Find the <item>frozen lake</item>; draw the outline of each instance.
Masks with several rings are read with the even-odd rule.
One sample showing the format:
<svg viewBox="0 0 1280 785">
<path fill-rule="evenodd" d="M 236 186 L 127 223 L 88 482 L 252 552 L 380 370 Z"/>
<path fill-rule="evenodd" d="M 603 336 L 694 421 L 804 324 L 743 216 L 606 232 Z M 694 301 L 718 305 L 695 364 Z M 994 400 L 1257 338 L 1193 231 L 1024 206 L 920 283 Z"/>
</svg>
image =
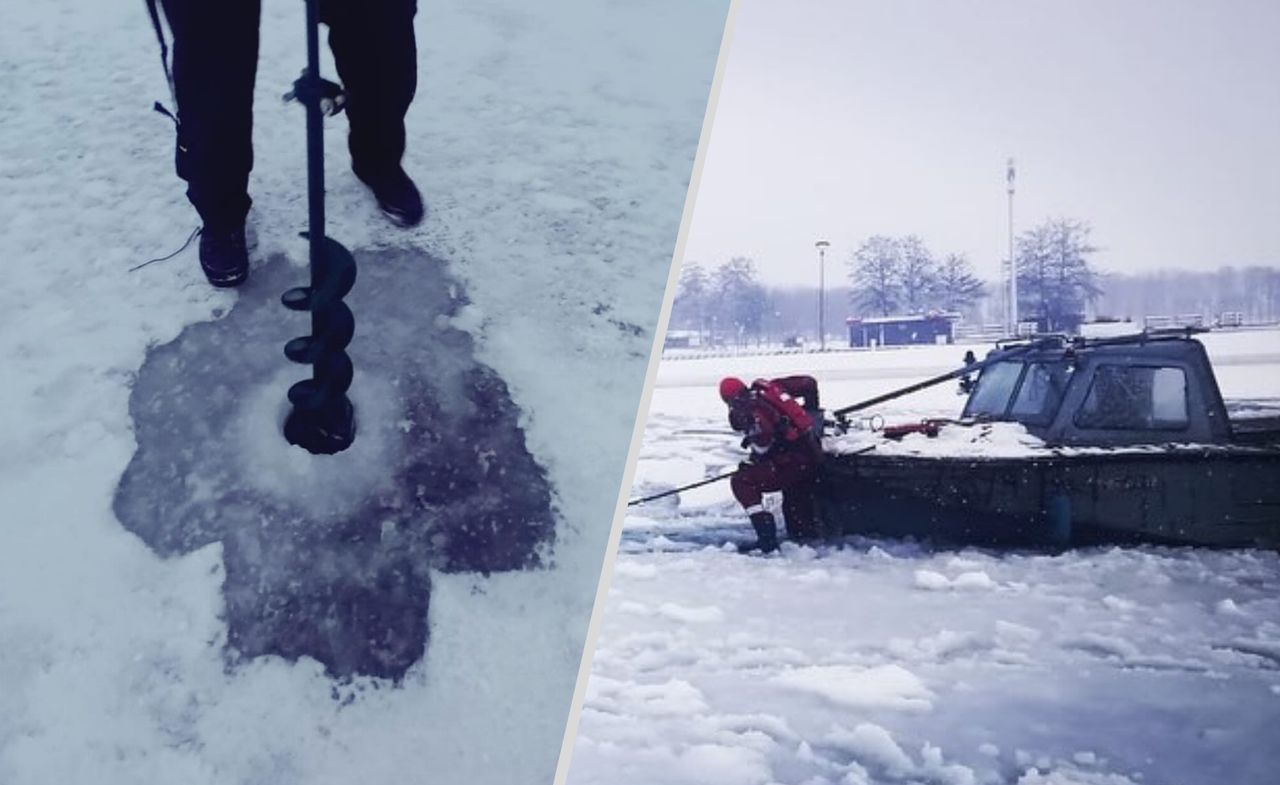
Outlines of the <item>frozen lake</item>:
<svg viewBox="0 0 1280 785">
<path fill-rule="evenodd" d="M 723 544 L 750 532 L 724 482 L 630 511 L 609 595 L 569 783 L 784 783 L 802 785 L 897 783 L 1060 785 L 1271 783 L 1280 760 L 1273 725 L 1280 712 L 1280 559 L 1274 552 L 1146 548 L 1078 550 L 1056 555 L 931 550 L 905 542 L 850 540 L 843 548 L 786 546 L 775 558 L 742 558 Z M 820 380 L 824 405 L 832 409 L 959 366 L 965 345 L 892 350 L 669 361 L 661 365 L 635 482 L 637 493 L 680 484 L 731 468 L 740 457 L 736 438 L 727 435 L 715 384 L 722 375 L 760 376 L 809 371 Z M 1237 399 L 1280 399 L 1280 330 L 1204 335 L 1224 396 Z M 952 382 L 874 410 L 891 422 L 958 414 L 963 401 Z"/>
</svg>

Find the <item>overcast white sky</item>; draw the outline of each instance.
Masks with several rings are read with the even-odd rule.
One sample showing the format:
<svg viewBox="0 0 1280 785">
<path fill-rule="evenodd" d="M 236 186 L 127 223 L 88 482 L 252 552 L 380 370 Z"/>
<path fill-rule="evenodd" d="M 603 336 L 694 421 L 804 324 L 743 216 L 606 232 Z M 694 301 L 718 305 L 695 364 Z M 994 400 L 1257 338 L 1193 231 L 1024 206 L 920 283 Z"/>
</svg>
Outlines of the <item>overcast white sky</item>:
<svg viewBox="0 0 1280 785">
<path fill-rule="evenodd" d="M 736 254 L 753 257 L 768 283 L 817 284 L 816 238 L 829 239 L 828 280 L 844 280 L 844 262 L 860 240 L 873 233 L 918 233 L 935 252 L 965 251 L 983 276 L 995 278 L 1006 244 L 1005 159 L 1017 159 L 1016 229 L 1055 215 L 1089 220 L 1102 251 L 1095 260 L 1105 270 L 1134 271 L 1163 267 L 1213 268 L 1223 264 L 1280 263 L 1280 3 L 1275 0 L 873 0 L 742 0 L 685 256 L 711 267 Z"/>
</svg>

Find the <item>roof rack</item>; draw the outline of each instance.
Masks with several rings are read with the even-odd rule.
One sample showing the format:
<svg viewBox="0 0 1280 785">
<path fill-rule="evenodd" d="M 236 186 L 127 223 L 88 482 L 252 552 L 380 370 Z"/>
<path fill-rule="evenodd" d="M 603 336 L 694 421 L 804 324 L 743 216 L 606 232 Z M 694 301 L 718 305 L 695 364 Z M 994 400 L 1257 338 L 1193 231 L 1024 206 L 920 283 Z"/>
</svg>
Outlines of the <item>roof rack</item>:
<svg viewBox="0 0 1280 785">
<path fill-rule="evenodd" d="M 1023 346 L 1041 346 L 1048 347 L 1056 344 L 1064 346 L 1073 339 L 1064 333 L 1038 333 L 1032 335 L 998 339 L 995 346 L 999 349 L 1013 348 Z"/>
<path fill-rule="evenodd" d="M 1162 342 L 1185 341 L 1193 340 L 1196 334 L 1208 332 L 1207 328 L 1188 326 L 1183 327 L 1165 328 L 1144 331 L 1130 335 L 1088 339 L 1080 337 L 1073 339 L 1073 346 L 1080 348 L 1121 345 L 1138 345 L 1147 343 Z"/>
<path fill-rule="evenodd" d="M 1140 344 L 1154 342 L 1193 340 L 1195 335 L 1209 332 L 1209 328 L 1189 326 L 1145 330 L 1128 335 L 1097 338 L 1088 338 L 1081 336 L 1070 336 L 1060 333 L 1048 333 L 996 340 L 997 349 L 1004 349 L 1022 346 L 1037 346 L 1041 348 L 1083 348 L 1103 346 Z"/>
</svg>

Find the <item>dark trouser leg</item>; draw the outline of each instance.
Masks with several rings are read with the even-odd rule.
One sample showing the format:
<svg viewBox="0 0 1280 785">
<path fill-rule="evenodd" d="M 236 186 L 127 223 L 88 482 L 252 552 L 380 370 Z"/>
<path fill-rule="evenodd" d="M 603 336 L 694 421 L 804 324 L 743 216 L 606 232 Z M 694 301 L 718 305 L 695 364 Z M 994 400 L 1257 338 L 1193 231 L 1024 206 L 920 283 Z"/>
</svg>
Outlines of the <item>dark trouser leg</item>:
<svg viewBox="0 0 1280 785">
<path fill-rule="evenodd" d="M 252 139 L 252 105 L 259 41 L 260 0 L 161 0 L 173 37 L 173 69 L 179 121 L 176 161 L 178 175 L 188 183 L 187 195 L 208 230 L 233 229 L 243 223 L 251 202 L 246 189 L 253 162 Z"/>
<path fill-rule="evenodd" d="M 799 541 L 817 539 L 821 534 L 817 521 L 815 506 L 815 493 L 816 489 L 814 480 L 810 479 L 798 483 L 784 490 L 782 508 L 788 535 L 791 539 Z"/>
<path fill-rule="evenodd" d="M 398 168 L 405 149 L 405 116 L 416 91 L 417 77 L 417 59 L 413 20 L 416 13 L 416 0 L 369 0 L 360 4 L 349 0 L 321 0 L 321 19 L 330 27 L 329 40 L 339 75 L 347 95 L 347 112 L 350 126 L 349 145 L 354 168 L 359 172 L 376 175 Z"/>
</svg>

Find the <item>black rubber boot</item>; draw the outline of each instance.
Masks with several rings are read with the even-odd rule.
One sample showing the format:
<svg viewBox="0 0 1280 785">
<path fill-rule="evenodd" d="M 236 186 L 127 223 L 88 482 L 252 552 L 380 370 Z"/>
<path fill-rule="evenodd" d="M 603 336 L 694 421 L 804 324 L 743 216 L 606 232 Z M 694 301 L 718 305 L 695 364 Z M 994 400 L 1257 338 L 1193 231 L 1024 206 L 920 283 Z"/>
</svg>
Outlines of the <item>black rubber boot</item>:
<svg viewBox="0 0 1280 785">
<path fill-rule="evenodd" d="M 775 520 L 772 514 L 766 511 L 752 514 L 749 518 L 758 538 L 754 542 L 744 543 L 738 546 L 739 552 L 744 554 L 759 550 L 764 553 L 768 553 L 778 550 L 777 528 Z"/>
<path fill-rule="evenodd" d="M 249 270 L 248 256 L 244 225 L 228 230 L 212 230 L 207 226 L 202 229 L 199 248 L 200 264 L 210 284 L 216 287 L 232 287 L 239 286 L 247 279 Z"/>
<path fill-rule="evenodd" d="M 407 228 L 414 226 L 421 222 L 426 212 L 420 193 L 412 180 L 398 165 L 392 170 L 381 173 L 371 172 L 352 167 L 355 174 L 373 193 L 381 210 L 398 226 Z"/>
</svg>

